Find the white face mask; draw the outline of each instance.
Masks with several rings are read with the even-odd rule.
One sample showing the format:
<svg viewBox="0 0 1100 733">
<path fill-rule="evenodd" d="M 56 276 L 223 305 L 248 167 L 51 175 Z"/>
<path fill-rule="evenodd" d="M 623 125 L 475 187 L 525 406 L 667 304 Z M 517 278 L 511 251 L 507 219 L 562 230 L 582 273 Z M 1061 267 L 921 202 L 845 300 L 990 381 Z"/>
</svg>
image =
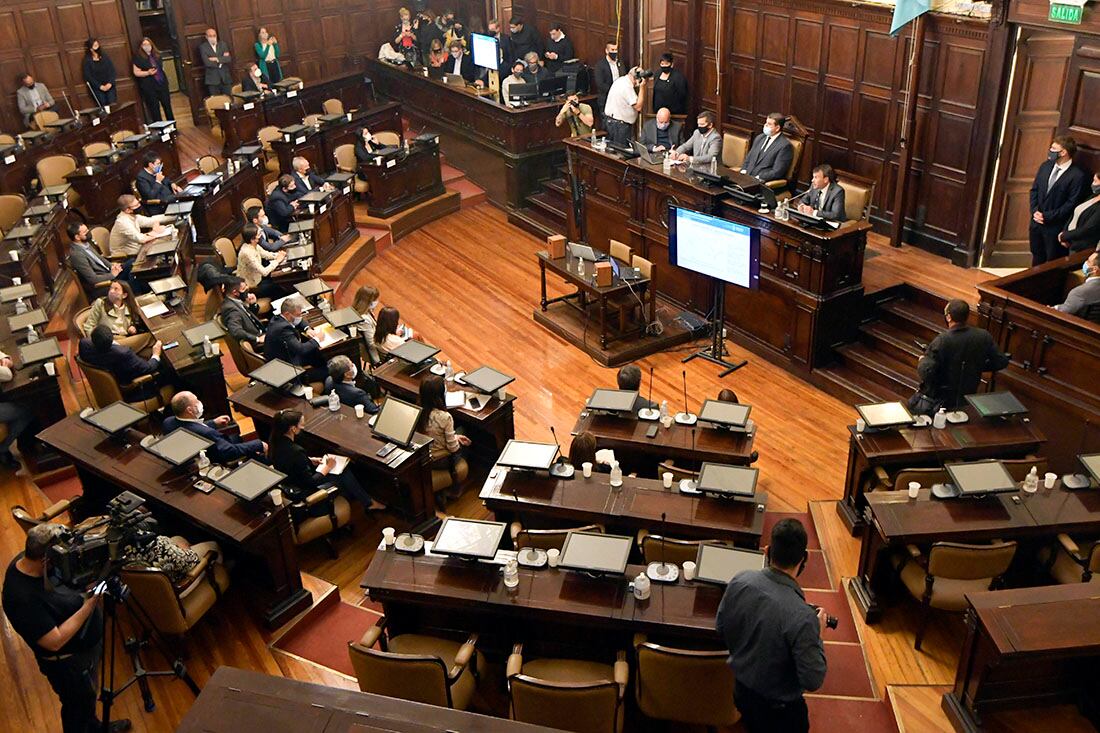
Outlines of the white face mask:
<svg viewBox="0 0 1100 733">
<path fill-rule="evenodd" d="M 377 308 L 378 304 L 378 300 L 371 302 L 368 308 L 369 311 L 373 311 Z"/>
<path fill-rule="evenodd" d="M 765 124 L 762 129 L 763 133 L 769 137 L 774 134 L 774 129 L 769 125 Z"/>
<path fill-rule="evenodd" d="M 350 373 L 350 381 L 354 381 L 356 379 L 358 372 L 357 366 L 353 364 Z"/>
<path fill-rule="evenodd" d="M 201 419 L 203 415 L 204 411 L 204 407 L 201 401 L 195 403 L 194 410 L 196 419 Z"/>
<path fill-rule="evenodd" d="M 146 54 L 150 54 L 152 51 L 152 46 L 148 44 L 143 44 L 142 49 Z"/>
<path fill-rule="evenodd" d="M 253 72 L 253 76 L 257 78 L 260 78 L 262 74 L 261 70 L 257 69 L 256 68 Z"/>
</svg>

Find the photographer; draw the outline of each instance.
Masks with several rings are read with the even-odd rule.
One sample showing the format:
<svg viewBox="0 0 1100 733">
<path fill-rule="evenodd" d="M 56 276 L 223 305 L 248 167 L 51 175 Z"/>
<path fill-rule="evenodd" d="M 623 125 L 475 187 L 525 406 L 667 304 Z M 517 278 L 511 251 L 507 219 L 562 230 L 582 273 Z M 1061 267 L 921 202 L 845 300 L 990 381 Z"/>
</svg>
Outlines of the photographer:
<svg viewBox="0 0 1100 733">
<path fill-rule="evenodd" d="M 567 99 L 557 115 L 555 121 L 556 127 L 568 122 L 572 137 L 582 137 L 590 135 L 594 126 L 594 117 L 592 107 L 585 103 L 580 103 L 578 95 L 572 93 Z"/>
<path fill-rule="evenodd" d="M 802 571 L 808 558 L 806 530 L 797 519 L 782 519 L 773 527 L 767 552 L 768 567 L 760 571 L 744 571 L 736 575 L 727 585 L 717 613 L 716 627 L 730 653 L 729 662 L 735 677 L 735 704 L 749 733 L 806 733 L 809 729 L 808 711 L 802 692 L 819 689 L 825 680 L 826 664 L 821 634 L 826 625 L 835 626 L 835 620 L 807 603 L 796 578 Z"/>
<path fill-rule="evenodd" d="M 646 77 L 651 77 L 653 73 L 636 67 L 627 74 L 620 77 L 611 85 L 603 112 L 609 141 L 621 147 L 629 147 L 634 125 L 644 105 Z"/>
<path fill-rule="evenodd" d="M 2 605 L 9 622 L 34 653 L 39 667 L 60 699 L 63 733 L 90 733 L 102 727 L 96 716 L 97 668 L 102 652 L 102 616 L 99 610 L 101 595 L 93 594 L 85 598 L 80 592 L 64 587 L 48 589 L 45 584 L 45 559 L 48 548 L 55 543 L 65 528 L 60 525 L 45 523 L 32 528 L 27 534 L 24 552 L 13 560 L 6 571 L 2 593 Z M 115 733 L 131 729 L 130 720 L 112 721 L 109 730 Z"/>
</svg>

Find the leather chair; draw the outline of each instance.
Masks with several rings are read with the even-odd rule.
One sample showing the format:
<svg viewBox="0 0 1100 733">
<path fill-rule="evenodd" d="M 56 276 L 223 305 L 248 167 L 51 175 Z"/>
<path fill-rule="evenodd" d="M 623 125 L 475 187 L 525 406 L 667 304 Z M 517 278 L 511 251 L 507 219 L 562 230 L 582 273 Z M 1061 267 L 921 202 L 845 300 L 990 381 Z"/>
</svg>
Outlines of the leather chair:
<svg viewBox="0 0 1100 733">
<path fill-rule="evenodd" d="M 695 562 L 700 544 L 725 544 L 718 540 L 684 540 L 652 534 L 642 528 L 637 534 L 637 541 L 642 557 L 647 564 L 653 562 L 665 562 L 682 566 L 684 562 Z"/>
<path fill-rule="evenodd" d="M 532 547 L 545 550 L 554 549 L 561 550 L 567 536 L 571 531 L 582 531 L 603 533 L 605 531 L 602 525 L 594 524 L 580 527 L 549 529 L 526 529 L 521 522 L 515 521 L 510 524 L 509 530 L 514 549 L 518 551 L 526 547 Z"/>
<path fill-rule="evenodd" d="M 472 634 L 462 643 L 422 634 L 404 634 L 391 637 L 388 641 L 383 633 L 387 621 L 384 617 L 357 642 L 348 643 L 349 656 L 361 691 L 459 710 L 466 710 L 476 690 L 480 669 L 484 667 L 484 658 L 476 649 L 478 635 Z"/>
<path fill-rule="evenodd" d="M 77 166 L 76 160 L 73 156 L 65 154 L 45 156 L 36 162 L 36 169 L 39 185 L 43 188 L 67 183 L 66 176 L 76 170 Z M 68 202 L 70 207 L 75 207 L 79 205 L 81 200 L 75 189 L 70 188 L 67 193 Z"/>
<path fill-rule="evenodd" d="M 153 626 L 163 634 L 185 635 L 213 606 L 230 586 L 230 577 L 216 549 L 209 549 L 201 556 L 200 561 L 181 582 L 173 583 L 165 572 L 156 568 L 139 564 L 130 564 L 122 569 L 121 578 L 130 588 L 136 601 L 141 605 Z"/>
<path fill-rule="evenodd" d="M 301 546 L 320 539 L 324 540 L 331 556 L 335 559 L 338 553 L 331 537 L 333 533 L 349 524 L 351 515 L 350 504 L 347 499 L 339 495 L 337 487 L 333 487 L 318 489 L 303 500 L 290 505 L 293 533 L 295 545 Z M 327 508 L 327 513 L 316 516 L 306 516 L 308 511 L 322 504 Z"/>
<path fill-rule="evenodd" d="M 225 237 L 220 237 L 214 240 L 214 248 L 220 258 L 223 265 L 231 270 L 235 270 L 237 266 L 237 250 L 232 241 Z"/>
<path fill-rule="evenodd" d="M 517 721 L 580 733 L 617 733 L 623 729 L 623 700 L 629 680 L 629 669 L 625 652 L 619 651 L 614 665 L 580 660 L 554 659 L 540 659 L 524 662 L 522 644 L 516 644 L 507 661 L 506 673 L 511 702 L 512 718 Z"/>
<path fill-rule="evenodd" d="M 211 128 L 211 133 L 220 140 L 224 141 L 224 132 L 221 128 L 216 115 L 215 110 L 220 109 L 224 109 L 227 104 L 231 104 L 231 97 L 227 95 L 213 95 L 204 99 L 203 103 L 207 118 Z"/>
<path fill-rule="evenodd" d="M 621 331 L 625 331 L 632 315 L 636 312 L 643 311 L 640 316 L 644 318 L 645 303 L 648 299 L 648 295 L 644 298 L 634 292 L 628 292 L 618 297 L 610 300 L 609 305 L 613 310 L 618 310 L 619 320 L 618 326 Z M 636 254 L 632 254 L 627 258 L 619 257 L 614 254 L 616 250 L 615 245 L 626 247 L 625 252 L 619 248 L 620 255 L 632 252 L 630 248 L 615 241 L 611 240 L 612 255 L 638 269 L 641 276 L 651 281 L 647 288 L 657 288 L 654 279 L 657 270 L 651 261 Z"/>
<path fill-rule="evenodd" d="M 873 199 L 876 182 L 872 179 L 857 175 L 847 171 L 837 170 L 837 184 L 845 191 L 845 218 L 847 222 L 858 222 L 868 218 Z"/>
<path fill-rule="evenodd" d="M 765 182 L 766 186 L 777 191 L 787 191 L 794 180 L 797 173 L 804 146 L 804 142 L 801 138 L 788 136 L 788 140 L 792 148 L 792 159 L 784 178 L 774 180 Z"/>
<path fill-rule="evenodd" d="M 264 189 L 265 193 L 265 197 L 269 197 L 271 193 L 279 183 L 277 178 L 266 184 Z M 276 166 L 276 172 L 278 172 L 278 166 Z"/>
<path fill-rule="evenodd" d="M 117 336 L 113 339 L 118 344 L 129 347 L 137 353 L 153 343 L 154 339 L 153 335 L 147 332 L 140 332 L 133 335 Z M 90 306 L 82 309 L 73 316 L 72 322 L 77 338 L 85 337 L 84 327 L 91 310 Z M 131 301 L 130 305 L 132 313 L 137 306 Z"/>
<path fill-rule="evenodd" d="M 1100 542 L 1095 539 L 1076 541 L 1066 534 L 1058 534 L 1056 545 L 1048 551 L 1047 560 L 1051 577 L 1058 583 L 1067 584 L 1097 582 L 1100 578 Z"/>
<path fill-rule="evenodd" d="M 0 232 L 6 233 L 16 226 L 20 222 L 27 207 L 27 203 L 25 197 L 19 194 L 5 194 L 0 196 Z"/>
<path fill-rule="evenodd" d="M 261 128 L 258 132 L 258 139 L 263 149 L 265 157 L 265 167 L 268 172 L 276 175 L 280 173 L 279 163 L 277 155 L 271 146 L 272 141 L 280 139 L 280 135 L 278 126 L 268 126 Z"/>
<path fill-rule="evenodd" d="M 96 141 L 83 146 L 82 150 L 85 160 L 87 160 L 93 155 L 105 152 L 111 149 L 111 144 L 100 141 Z"/>
<path fill-rule="evenodd" d="M 323 101 L 322 105 L 323 113 L 326 115 L 338 115 L 345 114 L 344 106 L 341 100 L 337 98 L 330 98 Z"/>
<path fill-rule="evenodd" d="M 248 197 L 242 201 L 241 208 L 241 212 L 246 218 L 248 210 L 255 207 L 263 209 L 263 201 L 256 197 Z"/>
<path fill-rule="evenodd" d="M 376 133 L 372 133 L 373 137 L 379 144 L 387 146 L 401 146 L 402 143 L 400 135 L 391 131 L 385 130 Z"/>
<path fill-rule="evenodd" d="M 216 170 L 220 167 L 222 162 L 215 155 L 202 155 L 197 162 L 197 168 L 201 174 L 209 174 Z"/>
<path fill-rule="evenodd" d="M 90 397 L 93 406 L 98 409 L 120 400 L 146 413 L 153 413 L 168 405 L 174 392 L 170 385 L 163 385 L 152 396 L 145 398 L 138 396 L 142 386 L 154 382 L 154 375 L 144 375 L 127 385 L 120 385 L 110 371 L 89 365 L 78 356 L 74 359 L 86 379 L 86 383 L 91 392 Z"/>
<path fill-rule="evenodd" d="M 243 344 L 227 332 L 224 340 L 239 374 L 246 375 L 264 364 L 263 358 L 252 351 L 251 344 Z M 225 326 L 219 314 L 213 316 L 213 320 L 225 331 Z M 244 346 L 249 347 L 248 357 L 245 355 Z"/>
<path fill-rule="evenodd" d="M 335 148 L 334 155 L 338 171 L 348 173 L 356 173 L 359 167 L 355 155 L 353 144 L 343 144 Z M 369 193 L 369 184 L 356 176 L 353 180 L 354 192 L 358 197 Z"/>
<path fill-rule="evenodd" d="M 635 661 L 635 696 L 640 710 L 649 718 L 670 721 L 684 725 L 705 726 L 712 730 L 734 725 L 741 717 L 734 703 L 734 675 L 727 663 L 728 654 L 727 650 L 698 650 L 677 648 L 650 642 L 644 634 L 637 634 L 634 639 Z"/>
<path fill-rule="evenodd" d="M 25 533 L 37 525 L 54 521 L 60 516 L 68 512 L 73 504 L 80 499 L 80 494 L 66 499 L 61 500 L 44 509 L 38 516 L 31 515 L 29 511 L 22 505 L 15 505 L 11 507 L 11 513 L 14 520 Z"/>
<path fill-rule="evenodd" d="M 694 480 L 698 478 L 698 471 L 684 467 L 678 466 L 670 459 L 658 464 L 657 475 L 660 476 L 666 472 L 673 473 L 673 482 L 678 482 L 684 479 Z"/>
<path fill-rule="evenodd" d="M 204 321 L 208 321 L 220 318 L 218 315 L 221 306 L 224 301 L 223 290 L 219 287 L 215 287 L 207 292 L 207 297 L 204 305 L 203 316 Z M 225 329 L 224 324 L 218 322 L 224 332 Z"/>
<path fill-rule="evenodd" d="M 33 121 L 35 129 L 42 131 L 46 130 L 47 125 L 60 119 L 60 115 L 58 113 L 51 110 L 44 110 L 33 114 Z"/>
<path fill-rule="evenodd" d="M 231 95 L 235 95 L 239 94 L 243 92 L 243 84 L 240 83 L 231 85 Z"/>
<path fill-rule="evenodd" d="M 968 608 L 965 593 L 989 590 L 1000 585 L 1001 578 L 1010 566 L 1017 548 L 1015 541 L 979 545 L 948 542 L 936 542 L 925 556 L 916 545 L 909 545 L 897 561 L 897 569 L 902 582 L 911 595 L 921 603 L 921 618 L 915 641 L 915 649 L 920 650 L 931 608 L 962 613 Z"/>
<path fill-rule="evenodd" d="M 433 467 L 431 471 L 431 476 L 433 491 L 436 496 L 449 489 L 456 493 L 468 477 L 469 469 L 467 461 L 462 457 L 454 457 L 449 468 Z M 437 454 L 433 451 L 432 460 L 435 467 L 437 461 L 447 456 Z"/>
<path fill-rule="evenodd" d="M 257 369 L 265 363 L 263 355 L 256 352 L 253 348 L 252 344 L 248 342 L 239 342 L 242 359 L 247 371 L 241 371 L 242 374 L 247 374 Z M 240 371 L 240 364 L 238 368 Z"/>
<path fill-rule="evenodd" d="M 630 246 L 616 240 L 610 240 L 609 252 L 611 257 L 624 263 L 631 263 L 633 251 Z"/>
<path fill-rule="evenodd" d="M 945 469 L 939 468 L 908 468 L 900 470 L 892 480 L 882 467 L 876 467 L 875 475 L 879 484 L 873 488 L 877 490 L 890 489 L 902 491 L 907 490 L 909 483 L 913 481 L 921 483 L 922 487 L 930 487 L 935 484 L 950 482 L 950 477 Z M 1048 464 L 1046 458 L 1030 457 L 1018 459 L 1010 459 L 1001 461 L 1014 481 L 1022 482 L 1029 472 L 1032 466 L 1036 467 L 1041 480 L 1043 475 L 1047 472 Z"/>
<path fill-rule="evenodd" d="M 740 133 L 732 133 L 728 132 L 723 134 L 722 160 L 722 164 L 728 168 L 739 171 L 751 146 L 751 141 L 748 135 Z"/>
<path fill-rule="evenodd" d="M 115 132 L 110 137 L 112 144 L 117 145 L 121 143 L 125 139 L 134 135 L 135 133 L 131 130 L 123 129 Z"/>
<path fill-rule="evenodd" d="M 5 133 L 0 133 L 0 145 L 16 145 L 16 140 L 15 136 Z"/>
</svg>

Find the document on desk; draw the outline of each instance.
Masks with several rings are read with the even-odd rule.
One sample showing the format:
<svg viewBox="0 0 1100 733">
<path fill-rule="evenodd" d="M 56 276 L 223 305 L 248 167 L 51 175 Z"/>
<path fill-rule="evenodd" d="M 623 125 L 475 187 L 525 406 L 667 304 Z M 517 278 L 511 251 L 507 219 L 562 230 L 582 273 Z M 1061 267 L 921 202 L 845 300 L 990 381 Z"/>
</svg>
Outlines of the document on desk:
<svg viewBox="0 0 1100 733">
<path fill-rule="evenodd" d="M 343 332 L 326 323 L 314 329 L 317 334 L 316 339 L 320 348 L 324 349 L 329 346 L 345 340 L 349 337 Z"/>
<path fill-rule="evenodd" d="M 350 458 L 346 456 L 328 454 L 335 459 L 335 465 L 328 475 L 333 476 L 337 476 L 341 475 L 349 464 Z"/>
<path fill-rule="evenodd" d="M 445 394 L 446 407 L 450 409 L 464 406 L 467 402 L 466 397 L 466 393 L 463 391 L 447 391 Z"/>
</svg>

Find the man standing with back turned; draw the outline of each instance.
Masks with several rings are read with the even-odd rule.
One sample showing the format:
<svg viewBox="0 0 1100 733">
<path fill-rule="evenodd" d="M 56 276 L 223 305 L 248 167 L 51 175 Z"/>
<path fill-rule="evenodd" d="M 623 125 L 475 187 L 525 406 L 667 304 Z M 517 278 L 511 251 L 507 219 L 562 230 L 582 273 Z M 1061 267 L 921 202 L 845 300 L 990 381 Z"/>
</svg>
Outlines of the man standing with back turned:
<svg viewBox="0 0 1100 733">
<path fill-rule="evenodd" d="M 735 677 L 735 702 L 749 733 L 805 733 L 809 731 L 808 710 L 802 693 L 819 689 L 825 680 L 826 664 L 821 636 L 827 617 L 824 611 L 808 604 L 796 579 L 806 564 L 808 539 L 805 528 L 797 519 L 782 519 L 773 527 L 767 553 L 769 564 L 764 570 L 739 572 L 728 584 L 717 612 L 716 627 L 730 653 L 729 661 Z"/>
</svg>

